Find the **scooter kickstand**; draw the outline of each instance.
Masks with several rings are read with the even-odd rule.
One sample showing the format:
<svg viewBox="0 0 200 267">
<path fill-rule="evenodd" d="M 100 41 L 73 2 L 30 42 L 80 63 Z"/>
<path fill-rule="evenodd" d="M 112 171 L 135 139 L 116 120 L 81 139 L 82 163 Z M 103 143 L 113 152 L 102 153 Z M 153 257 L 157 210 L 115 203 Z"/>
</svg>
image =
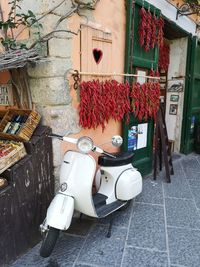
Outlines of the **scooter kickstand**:
<svg viewBox="0 0 200 267">
<path fill-rule="evenodd" d="M 109 238 L 111 237 L 111 232 L 114 219 L 114 215 L 112 213 L 111 216 L 108 230 L 106 237 Z"/>
<path fill-rule="evenodd" d="M 79 222 L 82 222 L 83 213 L 80 213 L 79 218 Z"/>
</svg>

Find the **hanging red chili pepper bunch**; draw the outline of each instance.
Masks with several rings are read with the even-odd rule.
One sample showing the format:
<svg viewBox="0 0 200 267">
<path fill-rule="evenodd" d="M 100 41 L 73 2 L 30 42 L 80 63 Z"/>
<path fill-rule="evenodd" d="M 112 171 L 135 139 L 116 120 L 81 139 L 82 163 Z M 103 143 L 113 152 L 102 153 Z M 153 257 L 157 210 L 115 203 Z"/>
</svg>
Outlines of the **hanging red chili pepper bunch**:
<svg viewBox="0 0 200 267">
<path fill-rule="evenodd" d="M 146 14 L 146 37 L 144 49 L 147 53 L 151 48 L 151 44 L 152 34 L 152 16 L 149 10 Z"/>
<path fill-rule="evenodd" d="M 159 108 L 160 86 L 161 85 L 157 82 L 148 82 L 141 85 L 138 83 L 134 83 L 132 87 L 132 90 L 130 95 L 132 99 L 132 111 L 134 114 L 140 121 L 143 120 L 147 121 L 149 119 L 147 118 L 152 118 L 156 119 L 156 115 Z"/>
<path fill-rule="evenodd" d="M 152 67 L 149 73 L 149 76 L 154 77 L 160 77 L 160 74 L 158 68 L 157 69 L 155 72 L 153 68 Z M 153 78 L 153 80 L 154 80 L 154 79 Z"/>
<path fill-rule="evenodd" d="M 157 113 L 159 109 L 160 103 L 160 83 L 158 82 L 149 82 L 148 86 L 149 98 L 149 116 L 155 120 L 156 120 Z"/>
<path fill-rule="evenodd" d="M 160 70 L 161 69 L 165 71 L 169 71 L 168 70 L 170 59 L 170 48 L 168 44 L 164 42 L 162 49 L 159 50 L 159 60 L 158 65 Z"/>
<path fill-rule="evenodd" d="M 138 116 L 140 105 L 140 83 L 133 83 L 132 88 L 132 92 L 131 90 L 130 96 L 132 101 L 131 102 L 131 106 L 132 110 L 131 110 L 135 115 L 135 117 L 139 117 Z"/>
<path fill-rule="evenodd" d="M 113 81 L 109 81 L 105 82 L 105 86 L 107 82 L 107 89 L 105 93 L 104 94 L 107 99 L 109 110 L 108 114 L 110 114 L 110 117 L 117 121 L 121 121 L 124 117 L 125 115 L 127 123 L 129 119 L 130 105 L 130 101 L 129 97 L 130 91 L 130 86 L 128 82 L 124 83 L 120 83 L 115 80 L 111 80 Z M 106 101 L 105 104 L 106 106 Z"/>
<path fill-rule="evenodd" d="M 155 13 L 152 17 L 151 15 L 151 25 L 152 29 L 150 30 L 152 31 L 151 36 L 151 49 L 155 49 L 154 48 L 157 42 L 157 19 L 155 15 Z"/>
<path fill-rule="evenodd" d="M 157 22 L 158 32 L 157 41 L 159 48 L 162 48 L 164 43 L 164 35 L 163 31 L 164 25 L 164 20 L 161 16 L 160 18 L 158 18 Z"/>
<path fill-rule="evenodd" d="M 140 17 L 139 32 L 139 42 L 141 47 L 143 47 L 145 44 L 146 35 L 147 19 L 146 21 L 147 13 L 146 11 L 143 6 L 140 10 L 139 15 L 140 13 Z"/>
<path fill-rule="evenodd" d="M 83 82 L 80 85 L 80 97 L 79 114 L 80 118 L 79 123 L 84 128 L 91 128 L 95 129 L 101 125 L 102 129 L 105 130 L 105 123 L 111 118 L 119 121 L 123 119 L 125 115 L 127 121 L 129 117 L 128 115 L 130 111 L 130 102 L 129 97 L 130 87 L 128 83 L 120 83 L 114 80 L 102 82 L 97 81 Z"/>
<path fill-rule="evenodd" d="M 79 121 L 80 125 L 84 128 L 92 128 L 94 129 L 101 125 L 103 129 L 105 128 L 103 115 L 104 111 L 104 109 L 103 104 L 101 100 L 102 90 L 102 86 L 101 88 L 100 83 L 97 79 L 97 81 L 93 80 L 94 81 L 82 82 L 80 85 L 80 95 L 79 116 Z"/>
<path fill-rule="evenodd" d="M 139 42 L 141 47 L 144 47 L 144 50 L 147 52 L 154 48 L 157 43 L 159 47 L 162 47 L 163 45 L 163 35 L 164 35 L 163 31 L 164 25 L 164 21 L 162 17 L 156 18 L 155 13 L 153 16 L 150 11 L 147 12 L 144 8 L 143 6 L 140 10 L 139 14 L 140 14 L 139 34 Z"/>
</svg>

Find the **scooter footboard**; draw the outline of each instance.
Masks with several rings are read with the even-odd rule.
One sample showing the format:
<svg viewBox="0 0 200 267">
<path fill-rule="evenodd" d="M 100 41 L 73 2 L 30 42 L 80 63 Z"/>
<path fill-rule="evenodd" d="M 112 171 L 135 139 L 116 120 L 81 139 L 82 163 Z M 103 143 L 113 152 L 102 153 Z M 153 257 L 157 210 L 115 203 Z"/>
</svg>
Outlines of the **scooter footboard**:
<svg viewBox="0 0 200 267">
<path fill-rule="evenodd" d="M 68 196 L 58 193 L 54 198 L 51 203 L 47 211 L 46 224 L 57 229 L 63 230 L 67 230 L 69 228 L 73 214 L 74 210 L 74 201 L 73 197 Z"/>
</svg>

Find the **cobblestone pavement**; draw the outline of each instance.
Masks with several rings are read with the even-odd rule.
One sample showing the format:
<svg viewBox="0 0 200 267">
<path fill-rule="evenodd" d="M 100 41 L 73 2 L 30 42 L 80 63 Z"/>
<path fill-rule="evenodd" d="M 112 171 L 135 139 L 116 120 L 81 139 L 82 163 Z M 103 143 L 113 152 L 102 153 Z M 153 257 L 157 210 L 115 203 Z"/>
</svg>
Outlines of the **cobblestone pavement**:
<svg viewBox="0 0 200 267">
<path fill-rule="evenodd" d="M 136 199 L 126 211 L 116 212 L 112 232 L 111 238 L 106 237 L 109 224 L 109 218 L 99 221 L 84 219 L 82 221 L 76 220 L 69 231 L 62 233 L 58 241 L 51 257 L 44 259 L 39 256 L 40 243 L 10 266 L 11 267 L 69 267 L 87 267 L 91 266 L 95 267 L 110 267 L 114 266 L 129 267 L 200 267 L 200 156 L 192 154 L 188 156 L 182 156 L 174 161 L 175 174 L 172 178 L 172 184 L 166 183 L 164 175 L 161 173 L 155 182 L 149 177 L 144 179 L 143 190 L 142 194 Z"/>
</svg>

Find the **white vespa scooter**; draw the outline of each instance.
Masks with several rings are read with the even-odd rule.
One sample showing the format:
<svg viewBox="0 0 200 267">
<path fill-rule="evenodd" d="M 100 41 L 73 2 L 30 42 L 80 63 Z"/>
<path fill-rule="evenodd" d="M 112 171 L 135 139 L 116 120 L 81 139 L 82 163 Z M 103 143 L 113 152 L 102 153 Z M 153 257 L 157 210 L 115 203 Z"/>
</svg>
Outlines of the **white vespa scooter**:
<svg viewBox="0 0 200 267">
<path fill-rule="evenodd" d="M 126 152 L 111 154 L 94 145 L 92 139 L 85 136 L 78 139 L 68 137 L 64 137 L 52 134 L 50 137 L 56 137 L 64 141 L 76 144 L 79 151 L 68 151 L 65 153 L 61 167 L 60 178 L 60 190 L 53 199 L 47 211 L 46 218 L 40 228 L 44 237 L 40 251 L 40 255 L 43 257 L 48 257 L 52 252 L 58 237 L 60 230 L 67 230 L 70 226 L 74 210 L 78 211 L 83 214 L 93 217 L 102 218 L 127 205 L 129 201 L 142 192 L 142 179 L 141 175 L 132 165 L 133 154 L 127 153 Z M 105 154 L 98 157 L 98 163 L 100 166 L 95 177 L 100 183 L 98 191 L 95 195 L 92 195 L 92 187 L 96 169 L 96 160 L 89 154 L 91 151 Z M 123 140 L 121 136 L 112 136 L 112 144 L 118 147 L 122 144 Z"/>
</svg>

